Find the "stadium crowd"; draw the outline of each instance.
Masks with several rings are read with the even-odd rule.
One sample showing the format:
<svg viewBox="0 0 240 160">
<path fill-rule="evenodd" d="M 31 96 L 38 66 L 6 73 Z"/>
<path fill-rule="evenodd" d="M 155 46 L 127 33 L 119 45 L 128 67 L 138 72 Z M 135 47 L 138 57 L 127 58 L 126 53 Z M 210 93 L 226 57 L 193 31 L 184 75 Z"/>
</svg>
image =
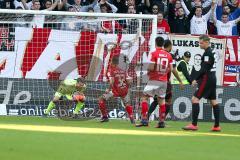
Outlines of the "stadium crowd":
<svg viewBox="0 0 240 160">
<path fill-rule="evenodd" d="M 0 0 L 0 9 L 15 9 L 38 10 L 58 11 L 81 12 L 98 12 L 107 13 L 150 14 L 155 14 L 158 18 L 158 33 L 167 33 L 190 34 L 202 34 L 209 33 L 207 34 L 230 36 L 235 35 L 240 36 L 240 0 Z M 119 28 L 125 28 L 128 22 L 121 22 L 114 24 Z M 106 27 L 99 27 L 106 32 L 112 31 Z M 93 29 L 99 28 L 93 24 L 89 26 Z M 66 28 L 66 26 L 62 26 L 62 28 Z"/>
</svg>

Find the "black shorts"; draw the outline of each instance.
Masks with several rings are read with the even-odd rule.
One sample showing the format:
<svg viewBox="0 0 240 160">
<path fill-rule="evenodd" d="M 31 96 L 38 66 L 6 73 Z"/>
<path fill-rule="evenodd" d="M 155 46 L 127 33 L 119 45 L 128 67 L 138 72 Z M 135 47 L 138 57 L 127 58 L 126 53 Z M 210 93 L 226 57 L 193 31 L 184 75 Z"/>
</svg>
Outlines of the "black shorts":
<svg viewBox="0 0 240 160">
<path fill-rule="evenodd" d="M 172 86 L 171 82 L 168 82 L 167 84 L 167 88 L 166 93 L 165 100 L 172 99 Z"/>
<path fill-rule="evenodd" d="M 205 74 L 202 79 L 198 81 L 198 89 L 195 91 L 194 96 L 198 98 L 199 99 L 204 98 L 210 100 L 216 100 L 216 78 L 215 74 Z"/>
</svg>

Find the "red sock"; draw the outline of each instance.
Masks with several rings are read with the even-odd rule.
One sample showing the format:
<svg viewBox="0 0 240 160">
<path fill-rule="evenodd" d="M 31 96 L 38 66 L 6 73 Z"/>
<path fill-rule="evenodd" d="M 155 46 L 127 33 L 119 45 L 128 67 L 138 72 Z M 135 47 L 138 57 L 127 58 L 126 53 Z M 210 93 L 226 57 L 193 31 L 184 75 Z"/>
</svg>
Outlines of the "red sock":
<svg viewBox="0 0 240 160">
<path fill-rule="evenodd" d="M 162 123 L 165 119 L 166 107 L 166 105 L 165 104 L 164 104 L 160 106 L 159 111 L 159 119 Z"/>
<path fill-rule="evenodd" d="M 141 106 L 142 104 L 142 119 L 147 119 L 148 105 L 148 103 L 146 102 L 142 102 Z"/>
<path fill-rule="evenodd" d="M 99 103 L 99 108 L 103 117 L 107 117 L 108 113 L 107 112 L 106 105 L 104 100 L 100 100 Z"/>
<path fill-rule="evenodd" d="M 130 106 L 126 106 L 126 110 L 130 118 L 131 117 L 133 116 L 133 107 L 129 105 Z"/>
</svg>

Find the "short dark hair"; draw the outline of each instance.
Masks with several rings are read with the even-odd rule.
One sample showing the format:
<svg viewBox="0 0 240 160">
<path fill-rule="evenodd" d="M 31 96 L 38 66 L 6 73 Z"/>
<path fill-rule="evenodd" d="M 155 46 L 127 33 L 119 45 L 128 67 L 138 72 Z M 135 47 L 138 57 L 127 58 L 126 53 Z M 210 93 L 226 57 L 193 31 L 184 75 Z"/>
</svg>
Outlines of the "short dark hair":
<svg viewBox="0 0 240 160">
<path fill-rule="evenodd" d="M 114 55 L 112 58 L 111 62 L 113 62 L 111 63 L 116 65 L 119 64 L 119 56 L 118 55 Z"/>
<path fill-rule="evenodd" d="M 171 40 L 168 39 L 164 41 L 164 48 L 168 48 L 168 47 L 172 46 L 172 44 Z"/>
<path fill-rule="evenodd" d="M 223 11 L 222 16 L 228 16 L 229 14 L 225 12 L 224 13 Z"/>
<path fill-rule="evenodd" d="M 159 47 L 163 47 L 164 43 L 164 39 L 161 37 L 157 37 L 155 40 L 156 45 Z"/>
<path fill-rule="evenodd" d="M 194 8 L 198 9 L 198 8 L 202 9 L 202 7 L 201 6 L 197 6 Z"/>
<path fill-rule="evenodd" d="M 207 41 L 210 42 L 210 39 L 208 35 L 201 35 L 199 38 L 199 40 Z"/>
<path fill-rule="evenodd" d="M 228 5 L 224 5 L 223 8 L 228 7 L 229 9 L 229 6 Z"/>
<path fill-rule="evenodd" d="M 161 37 L 157 37 L 155 40 L 156 45 L 159 47 L 163 47 L 164 43 L 164 39 Z"/>
</svg>

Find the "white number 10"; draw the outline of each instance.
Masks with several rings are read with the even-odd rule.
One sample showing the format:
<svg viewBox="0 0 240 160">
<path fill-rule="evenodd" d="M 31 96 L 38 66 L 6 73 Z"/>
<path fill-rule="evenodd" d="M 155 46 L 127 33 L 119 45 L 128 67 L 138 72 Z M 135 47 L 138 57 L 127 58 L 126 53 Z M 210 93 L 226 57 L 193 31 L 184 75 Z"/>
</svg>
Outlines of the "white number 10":
<svg viewBox="0 0 240 160">
<path fill-rule="evenodd" d="M 158 67 L 157 65 L 157 71 L 162 72 L 166 72 L 168 68 L 168 64 L 169 62 L 167 58 L 159 58 L 157 59 L 157 63 Z"/>
</svg>

